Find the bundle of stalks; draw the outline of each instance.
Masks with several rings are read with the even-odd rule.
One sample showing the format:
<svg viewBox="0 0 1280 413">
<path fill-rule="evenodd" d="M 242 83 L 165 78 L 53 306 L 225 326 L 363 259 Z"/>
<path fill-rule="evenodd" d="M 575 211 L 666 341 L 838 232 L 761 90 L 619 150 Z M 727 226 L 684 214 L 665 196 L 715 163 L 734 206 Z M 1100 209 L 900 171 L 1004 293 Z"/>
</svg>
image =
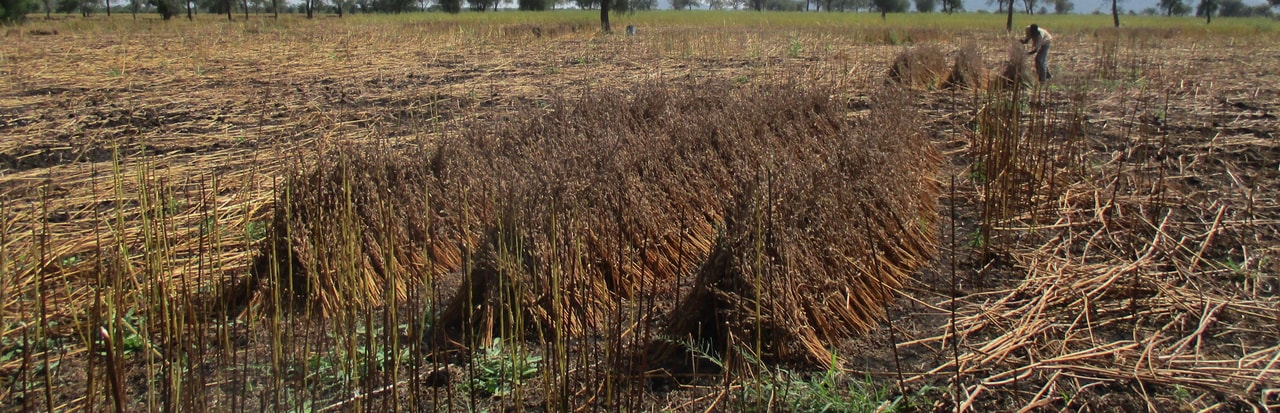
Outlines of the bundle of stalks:
<svg viewBox="0 0 1280 413">
<path fill-rule="evenodd" d="M 711 257 L 701 269 L 692 294 L 682 301 L 666 334 L 671 337 L 694 337 L 711 341 L 717 350 L 733 352 L 747 350 L 755 357 L 820 365 L 832 363 L 829 346 L 866 330 L 883 315 L 883 304 L 891 298 L 890 291 L 933 256 L 937 186 L 933 178 L 940 157 L 918 130 L 899 120 L 911 118 L 904 104 L 886 95 L 879 96 L 871 117 L 855 126 L 833 120 L 841 116 L 829 104 L 813 108 L 830 120 L 821 132 L 807 135 L 803 151 L 779 152 L 765 175 L 744 184 L 733 204 Z M 659 355 L 674 349 L 658 347 Z"/>
<path fill-rule="evenodd" d="M 946 57 L 937 46 L 930 44 L 925 44 L 905 50 L 896 56 L 889 69 L 888 76 L 892 81 L 905 86 L 914 88 L 933 89 L 939 87 L 946 74 Z"/>
<path fill-rule="evenodd" d="M 892 129 L 858 139 L 826 90 L 789 85 L 742 88 L 726 83 L 706 83 L 680 90 L 654 86 L 640 87 L 634 97 L 604 91 L 573 102 L 560 98 L 547 113 L 491 127 L 474 127 L 436 147 L 400 151 L 342 148 L 327 154 L 319 169 L 294 176 L 276 217 L 276 242 L 269 247 L 259 273 L 291 274 L 274 283 L 314 297 L 328 314 L 346 303 L 377 306 L 402 297 L 408 282 L 440 282 L 459 286 L 442 313 L 442 332 L 473 331 L 481 342 L 496 334 L 517 335 L 547 328 L 574 335 L 599 331 L 622 299 L 672 295 L 676 278 L 694 274 L 710 254 L 727 206 L 744 200 L 762 178 L 784 170 L 800 179 L 819 179 L 822 184 L 787 194 L 799 203 L 804 195 L 826 200 L 825 209 L 847 204 L 868 210 L 869 216 L 823 212 L 808 218 L 816 228 L 831 224 L 852 232 L 843 256 L 878 245 L 866 237 L 910 238 L 904 245 L 880 245 L 882 260 L 904 260 L 870 277 L 844 287 L 857 301 L 821 329 L 824 339 L 865 328 L 883 298 L 879 282 L 892 284 L 924 254 L 932 202 L 919 181 L 933 155 L 921 141 L 901 150 Z M 894 218 L 870 228 L 852 225 L 850 219 L 879 219 Z M 815 257 L 805 270 L 846 262 Z M 861 172 L 873 165 L 887 165 L 884 177 Z M 824 254 L 815 241 L 795 254 Z M 905 207 L 900 217 L 878 210 Z M 872 184 L 844 180 L 890 179 Z"/>
<path fill-rule="evenodd" d="M 1012 89 L 1029 86 L 1034 84 L 1035 78 L 1034 68 L 1028 63 L 1028 56 L 1018 44 L 1011 44 L 1009 47 L 1008 56 L 1000 75 L 1000 80 L 998 86 L 1008 89 Z"/>
<path fill-rule="evenodd" d="M 975 43 L 967 43 L 958 50 L 954 64 L 943 82 L 943 88 L 986 89 L 989 79 L 989 72 L 986 67 L 980 51 Z"/>
</svg>

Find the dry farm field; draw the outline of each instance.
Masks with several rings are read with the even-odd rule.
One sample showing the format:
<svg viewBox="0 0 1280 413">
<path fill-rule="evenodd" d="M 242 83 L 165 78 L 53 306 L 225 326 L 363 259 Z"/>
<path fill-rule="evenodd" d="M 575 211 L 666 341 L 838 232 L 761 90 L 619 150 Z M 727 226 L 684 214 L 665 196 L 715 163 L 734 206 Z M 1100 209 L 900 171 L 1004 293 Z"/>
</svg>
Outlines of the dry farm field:
<svg viewBox="0 0 1280 413">
<path fill-rule="evenodd" d="M 0 411 L 1266 411 L 1280 409 L 1280 35 L 1274 20 L 1125 17 L 1116 29 L 1108 16 L 1015 16 L 1016 27 L 1035 22 L 1053 31 L 1052 80 L 1040 85 L 1002 16 L 834 13 L 650 12 L 615 15 L 614 26 L 637 25 L 637 35 L 600 33 L 596 13 L 571 11 L 505 12 L 328 17 L 199 16 L 193 21 L 143 16 L 40 19 L 4 29 L 0 64 Z"/>
</svg>

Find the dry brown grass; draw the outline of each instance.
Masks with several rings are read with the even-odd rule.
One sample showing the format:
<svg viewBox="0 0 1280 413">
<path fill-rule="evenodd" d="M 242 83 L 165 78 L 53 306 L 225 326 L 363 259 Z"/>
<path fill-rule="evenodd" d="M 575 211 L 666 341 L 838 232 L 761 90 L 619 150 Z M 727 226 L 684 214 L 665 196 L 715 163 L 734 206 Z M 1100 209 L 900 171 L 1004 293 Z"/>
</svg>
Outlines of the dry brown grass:
<svg viewBox="0 0 1280 413">
<path fill-rule="evenodd" d="M 937 45 L 930 43 L 913 47 L 902 52 L 895 58 L 888 72 L 889 79 L 897 83 L 911 88 L 934 89 L 940 87 L 946 75 L 946 56 Z"/>
<path fill-rule="evenodd" d="M 986 89 L 989 82 L 990 72 L 976 43 L 966 43 L 957 50 L 955 61 L 943 82 L 943 88 Z"/>
<path fill-rule="evenodd" d="M 1000 71 L 998 86 L 1007 89 L 1018 89 L 1034 85 L 1036 80 L 1035 68 L 1029 60 L 1028 56 L 1024 48 L 1015 43 L 1011 43 L 1008 49 L 1007 57 Z"/>
</svg>

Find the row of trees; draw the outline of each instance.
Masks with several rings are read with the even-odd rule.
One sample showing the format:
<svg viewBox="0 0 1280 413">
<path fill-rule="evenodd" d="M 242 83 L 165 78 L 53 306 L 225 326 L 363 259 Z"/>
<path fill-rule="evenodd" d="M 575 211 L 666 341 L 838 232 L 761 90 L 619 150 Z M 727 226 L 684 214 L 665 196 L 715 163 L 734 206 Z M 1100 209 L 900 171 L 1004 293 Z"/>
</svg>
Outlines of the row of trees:
<svg viewBox="0 0 1280 413">
<path fill-rule="evenodd" d="M 1053 6 L 1052 12 L 1056 14 L 1069 14 L 1075 9 L 1075 4 L 1070 0 L 1045 0 L 1044 4 L 1039 0 L 988 0 L 988 6 L 993 4 L 997 6 L 997 13 L 1006 13 L 1006 7 L 1014 7 L 1016 12 L 1020 10 L 1028 14 L 1046 14 L 1050 13 L 1047 3 Z"/>
<path fill-rule="evenodd" d="M 272 13 L 289 12 L 304 13 L 311 17 L 317 11 L 336 13 L 340 16 L 349 13 L 398 13 L 427 10 L 438 10 L 455 13 L 462 11 L 464 7 L 476 11 L 497 9 L 502 2 L 512 0 L 307 0 L 294 6 L 287 5 L 284 0 L 0 0 L 0 23 L 20 22 L 27 13 L 77 13 L 87 16 L 99 10 L 111 15 L 112 10 L 136 13 L 142 11 L 159 13 L 167 19 L 185 12 L 190 18 L 198 13 L 226 14 L 232 20 L 235 13 Z M 707 7 L 718 10 L 743 9 L 766 11 L 879 11 L 883 14 L 909 11 L 913 1 L 916 11 L 928 13 L 939 10 L 948 13 L 964 10 L 963 0 L 671 0 L 671 6 L 677 10 Z M 1250 6 L 1239 0 L 1202 0 L 1194 9 L 1183 0 L 1159 0 L 1158 8 L 1143 9 L 1143 14 L 1175 16 L 1184 16 L 1193 12 L 1211 22 L 1212 16 L 1235 17 L 1272 16 L 1272 7 L 1280 7 L 1280 0 L 1268 0 L 1269 4 Z M 601 9 L 602 25 L 607 19 L 608 11 L 649 10 L 658 8 L 658 0 L 599 0 L 514 0 L 520 10 L 545 10 L 572 5 L 582 9 Z M 988 4 L 995 4 L 999 13 L 1009 13 L 1011 22 L 1013 11 L 1047 14 L 1051 3 L 1053 13 L 1068 14 L 1075 10 L 1073 0 L 988 0 Z M 1118 8 L 1113 0 L 1113 11 L 1118 25 Z"/>
<path fill-rule="evenodd" d="M 1270 0 L 1269 4 L 1250 6 L 1246 4 L 1241 0 L 1201 0 L 1195 9 L 1195 15 L 1199 17 L 1205 17 L 1207 22 L 1211 23 L 1212 18 L 1215 14 L 1222 17 L 1253 17 L 1272 16 L 1271 7 L 1280 7 L 1280 0 Z M 1192 8 L 1181 0 L 1159 0 L 1159 10 L 1153 8 L 1144 10 L 1144 14 L 1152 15 L 1157 14 L 1163 14 L 1167 16 L 1184 16 L 1191 13 Z"/>
</svg>

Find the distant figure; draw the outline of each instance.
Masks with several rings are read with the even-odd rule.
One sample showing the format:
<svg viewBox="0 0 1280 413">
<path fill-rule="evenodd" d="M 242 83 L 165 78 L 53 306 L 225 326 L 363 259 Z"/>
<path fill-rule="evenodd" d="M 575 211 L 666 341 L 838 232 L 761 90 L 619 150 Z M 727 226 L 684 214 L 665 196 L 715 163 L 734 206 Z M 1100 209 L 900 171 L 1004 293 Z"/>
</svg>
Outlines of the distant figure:
<svg viewBox="0 0 1280 413">
<path fill-rule="evenodd" d="M 626 26 L 626 35 L 631 36 L 632 36 L 636 35 L 636 29 L 634 25 L 630 25 Z"/>
<path fill-rule="evenodd" d="M 1048 31 L 1039 27 L 1035 24 L 1032 24 L 1026 28 L 1026 37 L 1019 39 L 1020 43 L 1025 44 L 1031 41 L 1033 48 L 1028 54 L 1035 54 L 1035 65 L 1039 81 L 1042 83 L 1052 78 L 1048 65 L 1049 54 L 1052 37 Z"/>
</svg>

